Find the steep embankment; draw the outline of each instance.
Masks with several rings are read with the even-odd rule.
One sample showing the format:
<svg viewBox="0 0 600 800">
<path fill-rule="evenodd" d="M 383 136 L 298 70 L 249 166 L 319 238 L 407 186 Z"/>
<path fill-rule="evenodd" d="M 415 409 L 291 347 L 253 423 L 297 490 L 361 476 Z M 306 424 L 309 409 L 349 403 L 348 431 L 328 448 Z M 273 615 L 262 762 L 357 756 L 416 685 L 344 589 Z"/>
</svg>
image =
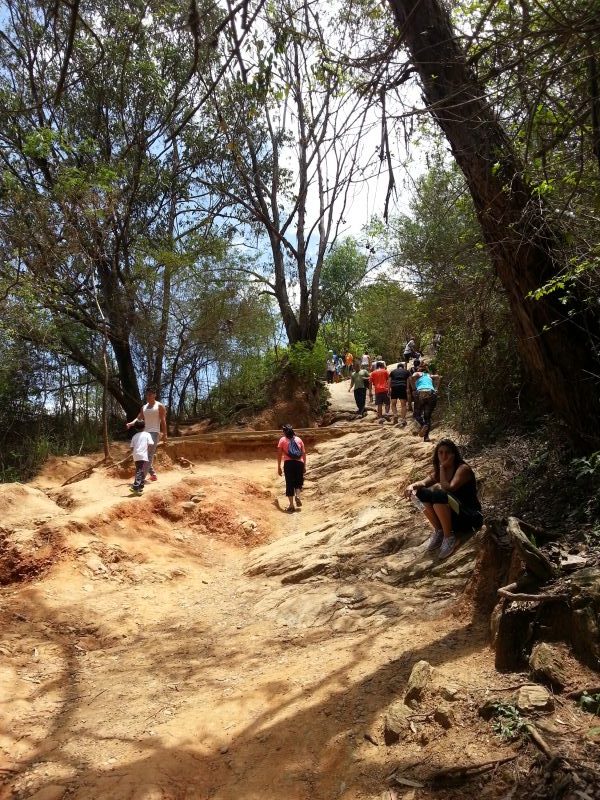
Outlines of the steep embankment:
<svg viewBox="0 0 600 800">
<path fill-rule="evenodd" d="M 365 421 L 341 431 L 310 431 L 306 498 L 301 513 L 284 515 L 273 501 L 283 490 L 275 468 L 275 435 L 234 434 L 177 441 L 163 457 L 160 478 L 141 498 L 127 498 L 128 478 L 99 469 L 70 487 L 57 486 L 57 464 L 36 481 L 36 488 L 8 484 L 0 490 L 4 547 L 0 686 L 3 715 L 0 752 L 5 797 L 50 800 L 54 798 L 281 800 L 502 797 L 531 757 L 526 753 L 499 770 L 487 791 L 477 780 L 458 789 L 409 786 L 428 771 L 516 756 L 519 750 L 502 742 L 477 712 L 491 691 L 515 684 L 515 678 L 496 675 L 487 642 L 487 628 L 459 598 L 475 565 L 477 539 L 466 543 L 443 565 L 423 552 L 427 531 L 422 519 L 399 497 L 398 486 L 427 469 L 432 449 L 402 430 Z M 429 687 L 414 694 L 413 709 L 401 702 L 413 664 L 424 659 L 439 669 Z M 561 708 L 561 723 L 570 735 L 581 711 Z M 175 459 L 182 455 L 192 463 L 182 468 Z M 570 738 L 559 728 L 564 748 Z"/>
</svg>

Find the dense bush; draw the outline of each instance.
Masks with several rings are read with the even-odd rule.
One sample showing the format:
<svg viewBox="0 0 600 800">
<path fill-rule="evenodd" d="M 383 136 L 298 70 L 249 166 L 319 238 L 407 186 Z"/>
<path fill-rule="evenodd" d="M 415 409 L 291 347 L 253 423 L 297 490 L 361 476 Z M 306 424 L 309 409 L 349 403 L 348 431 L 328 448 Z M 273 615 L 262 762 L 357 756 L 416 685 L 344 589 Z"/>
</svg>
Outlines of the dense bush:
<svg viewBox="0 0 600 800">
<path fill-rule="evenodd" d="M 435 153 L 430 162 L 429 169 L 417 182 L 409 206 L 411 212 L 392 221 L 385 245 L 394 262 L 394 277 L 404 280 L 413 293 L 414 323 L 418 346 L 431 358 L 431 344 L 435 330 L 443 332 L 442 345 L 435 357 L 436 365 L 443 376 L 442 393 L 448 400 L 448 409 L 458 427 L 467 433 L 494 434 L 506 426 L 509 418 L 513 424 L 526 421 L 536 394 L 525 378 L 517 350 L 513 326 L 504 291 L 496 277 L 461 172 L 446 163 L 442 155 Z"/>
<path fill-rule="evenodd" d="M 263 355 L 244 357 L 231 366 L 227 373 L 223 372 L 204 401 L 200 402 L 198 408 L 199 415 L 206 415 L 217 421 L 225 422 L 235 417 L 244 416 L 255 413 L 267 407 L 280 392 L 279 387 L 291 378 L 293 384 L 302 386 L 308 393 L 313 393 L 323 377 L 327 351 L 323 341 L 320 337 L 313 346 L 303 343 L 299 343 L 286 347 L 273 348 Z"/>
</svg>

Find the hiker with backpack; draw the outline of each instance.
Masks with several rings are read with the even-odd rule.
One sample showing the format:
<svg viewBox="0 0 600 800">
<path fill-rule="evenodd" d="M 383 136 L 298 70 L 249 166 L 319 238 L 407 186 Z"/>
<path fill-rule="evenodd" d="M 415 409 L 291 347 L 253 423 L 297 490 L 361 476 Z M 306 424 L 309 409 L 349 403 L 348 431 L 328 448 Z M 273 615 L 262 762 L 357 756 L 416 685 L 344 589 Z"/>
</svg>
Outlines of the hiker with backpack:
<svg viewBox="0 0 600 800">
<path fill-rule="evenodd" d="M 464 460 L 457 445 L 451 439 L 440 439 L 435 448 L 432 461 L 433 469 L 425 479 L 410 484 L 404 491 L 405 496 L 413 502 L 417 508 L 423 512 L 433 529 L 427 544 L 427 552 L 433 553 L 439 549 L 439 558 L 444 559 L 451 555 L 458 543 L 456 533 L 468 534 L 478 530 L 483 526 L 483 518 L 480 501 L 477 495 L 477 485 L 475 475 L 472 469 Z"/>
<path fill-rule="evenodd" d="M 301 438 L 296 435 L 291 425 L 287 424 L 282 427 L 283 434 L 278 443 L 277 466 L 279 476 L 285 475 L 286 495 L 289 505 L 285 513 L 293 513 L 295 510 L 294 501 L 297 508 L 302 506 L 301 494 L 306 466 L 306 453 L 304 444 Z"/>
</svg>

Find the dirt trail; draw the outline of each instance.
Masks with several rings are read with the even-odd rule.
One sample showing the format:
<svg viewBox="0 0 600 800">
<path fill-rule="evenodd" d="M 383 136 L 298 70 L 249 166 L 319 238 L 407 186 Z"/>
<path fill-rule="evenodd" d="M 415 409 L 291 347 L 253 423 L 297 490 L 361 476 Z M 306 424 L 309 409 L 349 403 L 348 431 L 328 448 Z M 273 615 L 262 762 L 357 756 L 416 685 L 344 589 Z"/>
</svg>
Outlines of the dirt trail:
<svg viewBox="0 0 600 800">
<path fill-rule="evenodd" d="M 475 763 L 512 754 L 511 746 L 501 743 L 475 712 L 488 687 L 512 680 L 495 674 L 484 627 L 472 619 L 469 608 L 452 614 L 474 564 L 474 545 L 467 544 L 441 568 L 423 553 L 426 527 L 397 497 L 397 485 L 426 467 L 432 450 L 402 430 L 365 423 L 363 429 L 319 445 L 310 452 L 306 497 L 301 513 L 285 516 L 272 501 L 283 489 L 275 469 L 275 453 L 242 451 L 211 460 L 205 454 L 188 470 L 163 464 L 158 483 L 150 484 L 142 499 L 125 497 L 127 480 L 96 471 L 87 479 L 61 490 L 50 468 L 32 486 L 6 485 L 0 494 L 5 539 L 17 554 L 29 548 L 41 565 L 39 577 L 2 587 L 0 778 L 5 777 L 1 798 L 152 800 L 284 800 L 500 797 L 507 787 L 501 774 L 490 791 L 479 782 L 459 790 L 406 789 L 388 795 L 386 777 L 400 765 Z M 447 731 L 426 714 L 416 714 L 408 740 L 395 747 L 385 747 L 381 722 L 389 704 L 401 697 L 412 665 L 422 658 L 439 667 L 443 678 L 457 688 L 456 725 Z M 353 397 L 341 383 L 332 390 L 337 407 Z"/>
</svg>

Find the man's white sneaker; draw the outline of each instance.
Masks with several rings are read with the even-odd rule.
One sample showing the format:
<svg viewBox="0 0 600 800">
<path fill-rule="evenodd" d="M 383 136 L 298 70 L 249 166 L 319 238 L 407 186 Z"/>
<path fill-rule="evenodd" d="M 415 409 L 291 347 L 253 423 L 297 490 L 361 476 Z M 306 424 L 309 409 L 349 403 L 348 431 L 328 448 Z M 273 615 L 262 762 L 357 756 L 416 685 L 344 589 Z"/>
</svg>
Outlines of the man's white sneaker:
<svg viewBox="0 0 600 800">
<path fill-rule="evenodd" d="M 428 542 L 427 548 L 427 552 L 432 552 L 440 547 L 444 538 L 443 531 L 441 530 L 437 530 L 432 533 Z"/>
</svg>

